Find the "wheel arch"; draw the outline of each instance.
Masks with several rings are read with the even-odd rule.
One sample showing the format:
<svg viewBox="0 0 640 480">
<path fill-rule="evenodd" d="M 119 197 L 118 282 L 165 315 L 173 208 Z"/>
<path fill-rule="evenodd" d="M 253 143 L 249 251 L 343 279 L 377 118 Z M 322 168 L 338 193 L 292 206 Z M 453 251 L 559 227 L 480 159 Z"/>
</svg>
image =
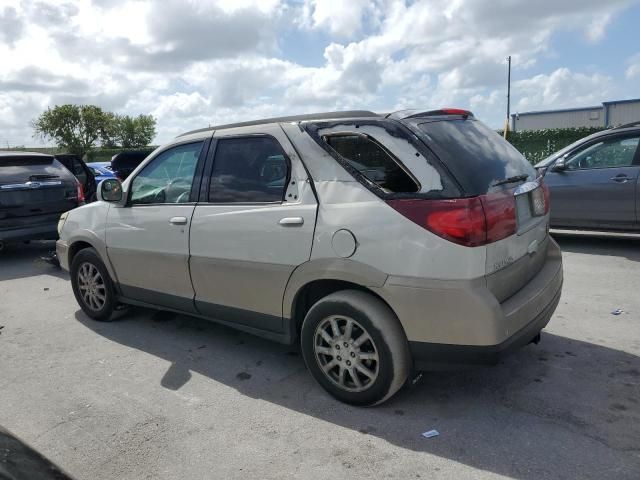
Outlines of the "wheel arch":
<svg viewBox="0 0 640 480">
<path fill-rule="evenodd" d="M 368 265 L 347 259 L 323 259 L 308 262 L 297 268 L 293 273 L 287 285 L 283 301 L 283 315 L 285 319 L 289 319 L 289 333 L 292 343 L 298 342 L 303 320 L 310 307 L 320 299 L 332 293 L 343 290 L 356 290 L 363 291 L 379 299 L 395 313 L 393 307 L 371 288 L 383 286 L 388 276 L 387 274 Z"/>
</svg>

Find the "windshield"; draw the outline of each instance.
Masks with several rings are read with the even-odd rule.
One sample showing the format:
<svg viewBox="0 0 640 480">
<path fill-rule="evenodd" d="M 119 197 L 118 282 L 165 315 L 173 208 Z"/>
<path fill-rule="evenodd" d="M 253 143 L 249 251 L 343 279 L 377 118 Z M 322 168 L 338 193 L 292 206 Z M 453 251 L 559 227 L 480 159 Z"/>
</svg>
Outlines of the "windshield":
<svg viewBox="0 0 640 480">
<path fill-rule="evenodd" d="M 535 171 L 521 153 L 494 131 L 479 121 L 470 119 L 450 119 L 426 122 L 418 124 L 418 128 L 423 134 L 423 138 L 446 165 L 469 195 L 483 195 L 506 179 L 515 179 L 514 183 L 535 179 Z"/>
</svg>

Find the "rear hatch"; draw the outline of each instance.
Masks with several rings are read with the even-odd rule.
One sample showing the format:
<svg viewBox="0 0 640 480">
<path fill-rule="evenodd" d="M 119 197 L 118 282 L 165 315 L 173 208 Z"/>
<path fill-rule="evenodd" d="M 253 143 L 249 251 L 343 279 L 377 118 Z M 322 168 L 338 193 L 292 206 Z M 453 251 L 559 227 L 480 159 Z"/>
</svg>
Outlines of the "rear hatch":
<svg viewBox="0 0 640 480">
<path fill-rule="evenodd" d="M 51 156 L 41 155 L 5 155 L 0 155 L 0 229 L 18 228 L 22 226 L 51 222 L 56 222 L 60 214 L 78 206 L 78 184 L 74 176 Z"/>
<path fill-rule="evenodd" d="M 500 302 L 504 301 L 523 287 L 543 267 L 548 241 L 548 191 L 536 177 L 535 170 L 520 153 L 498 134 L 468 114 L 456 115 L 438 115 L 431 118 L 414 118 L 408 121 L 412 128 L 435 153 L 459 183 L 465 197 L 479 199 L 484 211 L 488 236 L 485 243 L 486 253 L 486 271 L 488 286 Z"/>
</svg>

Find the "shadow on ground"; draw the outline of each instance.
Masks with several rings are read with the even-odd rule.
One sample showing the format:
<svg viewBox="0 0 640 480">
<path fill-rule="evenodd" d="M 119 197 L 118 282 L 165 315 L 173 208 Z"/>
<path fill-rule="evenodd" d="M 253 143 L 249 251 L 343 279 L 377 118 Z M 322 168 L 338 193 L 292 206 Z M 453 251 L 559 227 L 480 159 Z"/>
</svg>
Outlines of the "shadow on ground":
<svg viewBox="0 0 640 480">
<path fill-rule="evenodd" d="M 640 235 L 636 236 L 625 234 L 590 233 L 564 232 L 556 232 L 552 233 L 553 238 L 557 241 L 563 251 L 574 253 L 623 257 L 633 261 L 640 262 Z"/>
<path fill-rule="evenodd" d="M 60 268 L 45 262 L 41 257 L 49 256 L 55 249 L 55 241 L 34 241 L 25 244 L 21 242 L 13 243 L 8 243 L 0 254 L 0 281 L 17 279 L 43 275 L 48 275 L 64 279 L 68 279 L 68 274 Z"/>
<path fill-rule="evenodd" d="M 267 401 L 367 435 L 376 436 L 402 448 L 436 455 L 480 469 L 524 480 L 547 478 L 634 478 L 640 470 L 640 362 L 638 357 L 624 352 L 551 334 L 544 334 L 541 345 L 529 345 L 497 366 L 464 372 L 425 374 L 420 382 L 382 406 L 368 409 L 350 407 L 339 403 L 325 394 L 306 371 L 301 357 L 295 349 L 276 344 L 199 319 L 170 313 L 133 309 L 128 315 L 113 323 L 97 323 L 77 311 L 76 320 L 109 340 L 152 354 L 172 363 L 159 381 L 166 389 L 177 390 L 190 381 L 192 371 L 234 388 L 242 394 Z M 441 434 L 437 439 L 424 439 L 420 433 L 437 428 Z"/>
</svg>

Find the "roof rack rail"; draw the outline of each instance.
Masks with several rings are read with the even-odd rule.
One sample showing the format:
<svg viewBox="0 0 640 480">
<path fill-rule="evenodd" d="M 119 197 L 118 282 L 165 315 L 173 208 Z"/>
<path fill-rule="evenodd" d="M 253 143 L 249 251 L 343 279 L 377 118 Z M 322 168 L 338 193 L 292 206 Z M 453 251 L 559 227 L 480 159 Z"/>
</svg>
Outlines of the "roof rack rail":
<svg viewBox="0 0 640 480">
<path fill-rule="evenodd" d="M 352 111 L 326 112 L 321 113 L 307 114 L 269 118 L 251 121 L 220 125 L 194 130 L 178 135 L 180 137 L 196 133 L 217 130 L 248 126 L 262 125 L 270 123 L 291 122 L 295 122 L 311 120 L 324 120 L 346 118 L 354 118 L 379 117 L 380 115 L 370 111 L 358 110 Z"/>
<path fill-rule="evenodd" d="M 612 129 L 619 129 L 632 127 L 640 125 L 640 120 L 637 121 L 625 124 L 612 127 Z"/>
</svg>

